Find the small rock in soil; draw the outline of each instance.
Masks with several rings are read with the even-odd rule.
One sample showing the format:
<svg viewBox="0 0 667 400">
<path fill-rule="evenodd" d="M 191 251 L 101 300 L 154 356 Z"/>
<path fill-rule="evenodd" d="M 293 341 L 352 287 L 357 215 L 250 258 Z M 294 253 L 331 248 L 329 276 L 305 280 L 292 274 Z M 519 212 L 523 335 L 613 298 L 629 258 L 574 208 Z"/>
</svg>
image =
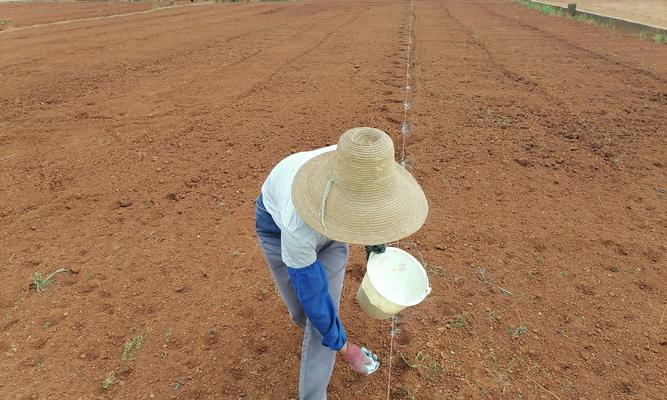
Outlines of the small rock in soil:
<svg viewBox="0 0 667 400">
<path fill-rule="evenodd" d="M 133 203 L 131 200 L 127 199 L 122 199 L 118 201 L 118 205 L 123 208 L 131 206 Z"/>
<path fill-rule="evenodd" d="M 515 161 L 520 165 L 524 167 L 528 167 L 531 164 L 529 160 L 525 159 L 521 158 L 523 159 L 516 159 Z"/>
<path fill-rule="evenodd" d="M 168 199 L 174 201 L 179 201 L 180 199 L 180 195 L 176 193 L 170 193 L 166 196 L 167 198 Z"/>
</svg>

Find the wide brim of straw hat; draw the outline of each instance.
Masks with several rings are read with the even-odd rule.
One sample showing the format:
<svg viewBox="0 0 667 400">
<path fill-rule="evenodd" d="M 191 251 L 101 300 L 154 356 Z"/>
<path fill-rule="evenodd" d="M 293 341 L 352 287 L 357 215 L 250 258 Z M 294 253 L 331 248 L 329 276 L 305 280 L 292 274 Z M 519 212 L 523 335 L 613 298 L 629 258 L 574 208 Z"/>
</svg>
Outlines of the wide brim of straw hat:
<svg viewBox="0 0 667 400">
<path fill-rule="evenodd" d="M 378 182 L 353 190 L 338 184 L 333 176 L 336 162 L 336 150 L 322 154 L 310 160 L 301 167 L 295 177 L 292 188 L 292 199 L 297 212 L 307 225 L 326 237 L 338 241 L 352 244 L 373 245 L 394 242 L 413 234 L 423 226 L 428 213 L 428 203 L 420 185 L 406 169 L 394 161 L 393 179 L 388 182 Z"/>
</svg>

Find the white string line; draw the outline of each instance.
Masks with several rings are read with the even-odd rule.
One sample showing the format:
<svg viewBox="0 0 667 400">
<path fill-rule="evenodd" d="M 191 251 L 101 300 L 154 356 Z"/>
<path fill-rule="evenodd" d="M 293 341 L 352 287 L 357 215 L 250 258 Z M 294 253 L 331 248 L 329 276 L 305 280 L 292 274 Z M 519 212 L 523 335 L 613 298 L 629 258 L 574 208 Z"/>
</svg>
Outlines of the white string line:
<svg viewBox="0 0 667 400">
<path fill-rule="evenodd" d="M 410 5 L 410 21 L 408 35 L 408 40 L 406 52 L 406 75 L 404 91 L 404 103 L 403 101 L 404 115 L 403 122 L 400 128 L 401 134 L 401 165 L 407 168 L 405 161 L 405 155 L 406 137 L 410 129 L 408 125 L 408 113 L 410 106 L 408 101 L 410 88 L 410 70 L 412 39 L 412 33 L 414 17 L 414 0 L 411 0 Z M 395 332 L 395 316 L 392 316 L 391 321 L 390 342 L 389 365 L 387 392 L 387 400 L 391 400 L 391 383 L 392 371 L 393 347 Z"/>
<path fill-rule="evenodd" d="M 391 331 L 390 351 L 389 364 L 389 374 L 387 390 L 387 400 L 390 400 L 391 392 L 391 382 L 392 362 L 393 346 L 395 331 L 395 318 L 393 315 L 391 319 L 392 320 Z"/>
<path fill-rule="evenodd" d="M 400 127 L 402 140 L 401 149 L 401 164 L 405 167 L 405 155 L 406 137 L 409 132 L 408 119 L 409 102 L 408 102 L 410 87 L 410 69 L 411 57 L 412 37 L 412 33 L 414 17 L 414 0 L 411 0 L 410 9 L 410 20 L 406 53 L 406 75 L 404 91 L 404 103 L 403 101 L 404 115 L 403 122 Z"/>
</svg>

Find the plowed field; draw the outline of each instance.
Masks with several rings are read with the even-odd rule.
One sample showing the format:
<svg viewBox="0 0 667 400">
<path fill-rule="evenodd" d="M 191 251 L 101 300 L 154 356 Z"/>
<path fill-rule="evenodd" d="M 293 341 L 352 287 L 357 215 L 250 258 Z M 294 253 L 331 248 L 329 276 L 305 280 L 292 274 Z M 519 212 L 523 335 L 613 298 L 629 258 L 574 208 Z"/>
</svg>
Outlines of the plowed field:
<svg viewBox="0 0 667 400">
<path fill-rule="evenodd" d="M 663 399 L 667 389 L 667 271 L 667 136 L 667 47 L 616 31 L 538 13 L 508 1 L 414 0 L 414 14 L 409 0 L 369 1 L 321 1 L 280 3 L 210 4 L 171 8 L 143 14 L 2 31 L 0 41 L 0 398 L 18 399 L 294 399 L 297 395 L 301 331 L 292 325 L 274 287 L 254 237 L 253 202 L 270 167 L 290 153 L 331 144 L 350 126 L 375 126 L 391 134 L 399 148 L 410 20 L 412 28 L 408 162 L 430 201 L 430 215 L 424 228 L 410 239 L 426 260 L 433 290 L 428 299 L 401 314 L 393 348 L 390 399 Z M 383 360 L 379 372 L 367 378 L 353 374 L 343 362 L 336 366 L 329 390 L 331 399 L 386 399 L 389 376 L 390 322 L 367 319 L 356 303 L 355 293 L 364 273 L 363 249 L 354 248 L 343 297 L 342 318 L 351 340 L 374 349 Z M 45 275 L 68 267 L 39 292 L 28 289 L 35 273 Z M 143 346 L 122 360 L 124 343 L 141 334 Z M 26 21 L 40 11 L 35 4 L 23 4 Z M 106 390 L 101 383 L 113 373 L 114 380 Z"/>
</svg>

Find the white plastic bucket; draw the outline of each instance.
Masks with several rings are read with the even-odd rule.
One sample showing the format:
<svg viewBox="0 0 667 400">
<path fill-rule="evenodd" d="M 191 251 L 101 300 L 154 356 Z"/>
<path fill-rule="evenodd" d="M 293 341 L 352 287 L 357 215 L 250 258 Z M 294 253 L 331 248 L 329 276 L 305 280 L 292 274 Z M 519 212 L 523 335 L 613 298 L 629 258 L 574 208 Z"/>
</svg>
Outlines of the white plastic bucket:
<svg viewBox="0 0 667 400">
<path fill-rule="evenodd" d="M 374 253 L 370 255 L 367 265 L 367 269 L 357 294 L 357 299 L 362 309 L 371 317 L 377 319 L 388 319 L 395 315 L 405 308 L 419 304 L 431 291 L 426 271 L 419 261 L 407 252 L 399 248 L 387 247 L 385 252 L 381 254 Z"/>
</svg>

